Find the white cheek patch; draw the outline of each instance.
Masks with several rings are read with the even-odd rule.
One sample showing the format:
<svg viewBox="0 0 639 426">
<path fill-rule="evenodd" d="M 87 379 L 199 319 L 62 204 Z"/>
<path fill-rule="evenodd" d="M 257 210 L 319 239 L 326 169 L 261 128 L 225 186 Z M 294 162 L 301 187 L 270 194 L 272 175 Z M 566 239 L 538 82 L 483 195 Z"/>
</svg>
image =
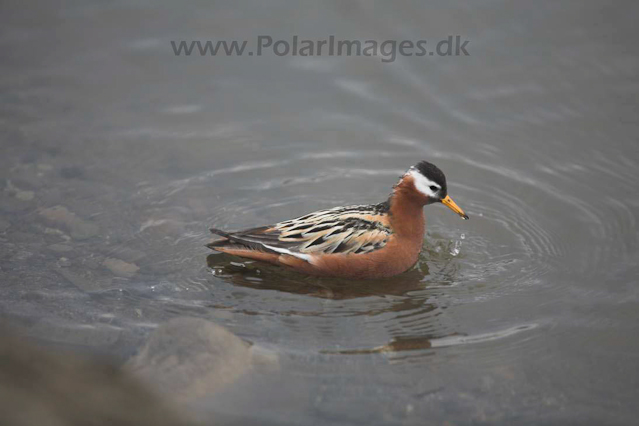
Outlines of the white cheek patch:
<svg viewBox="0 0 639 426">
<path fill-rule="evenodd" d="M 428 197 L 437 198 L 436 193 L 441 189 L 440 185 L 430 180 L 424 176 L 416 170 L 410 170 L 407 174 L 413 177 L 415 188 L 420 192 Z M 433 186 L 437 188 L 436 191 L 432 191 L 429 187 Z"/>
</svg>

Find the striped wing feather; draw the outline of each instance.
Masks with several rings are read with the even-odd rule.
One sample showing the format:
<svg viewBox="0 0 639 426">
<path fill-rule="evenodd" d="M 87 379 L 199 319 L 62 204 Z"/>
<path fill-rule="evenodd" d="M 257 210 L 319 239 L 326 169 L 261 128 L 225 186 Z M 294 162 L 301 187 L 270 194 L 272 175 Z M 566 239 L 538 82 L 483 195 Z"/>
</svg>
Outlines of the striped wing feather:
<svg viewBox="0 0 639 426">
<path fill-rule="evenodd" d="M 388 215 L 377 206 L 349 206 L 319 211 L 294 219 L 278 223 L 274 225 L 250 229 L 233 233 L 223 233 L 212 231 L 227 238 L 231 242 L 243 244 L 251 248 L 279 252 L 283 250 L 304 255 L 315 254 L 353 253 L 358 254 L 368 253 L 381 248 L 385 246 L 392 232 L 388 226 Z"/>
</svg>

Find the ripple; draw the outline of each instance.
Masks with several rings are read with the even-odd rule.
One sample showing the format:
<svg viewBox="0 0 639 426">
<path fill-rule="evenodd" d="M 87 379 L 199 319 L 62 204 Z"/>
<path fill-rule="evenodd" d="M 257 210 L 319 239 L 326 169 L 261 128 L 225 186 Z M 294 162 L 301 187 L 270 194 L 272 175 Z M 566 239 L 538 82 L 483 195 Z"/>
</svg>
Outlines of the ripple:
<svg viewBox="0 0 639 426">
<path fill-rule="evenodd" d="M 502 330 L 474 335 L 453 336 L 431 339 L 420 337 L 397 338 L 387 344 L 368 349 L 326 350 L 320 351 L 325 354 L 332 354 L 353 355 L 377 353 L 388 353 L 419 350 L 453 346 L 483 343 L 506 338 L 535 328 L 539 325 L 533 324 L 520 325 Z"/>
<path fill-rule="evenodd" d="M 176 274 L 171 277 L 172 287 L 165 287 L 166 304 L 174 294 L 175 309 L 201 310 L 203 305 L 189 307 L 190 301 L 214 292 L 215 307 L 231 314 L 267 318 L 270 325 L 285 331 L 287 347 L 322 351 L 321 342 L 330 338 L 340 345 L 375 348 L 389 347 L 402 351 L 409 348 L 448 346 L 501 338 L 530 328 L 510 328 L 505 331 L 467 336 L 446 312 L 448 307 L 465 304 L 484 303 L 533 288 L 536 293 L 571 294 L 574 290 L 570 281 L 546 280 L 545 276 L 570 270 L 563 264 L 575 254 L 565 230 L 559 225 L 570 218 L 576 229 L 587 227 L 586 237 L 608 239 L 610 235 L 631 231 L 635 225 L 634 214 L 625 203 L 608 197 L 604 208 L 592 204 L 577 193 L 558 190 L 557 186 L 571 183 L 587 170 L 579 166 L 558 168 L 551 164 L 525 173 L 491 162 L 499 160 L 498 152 L 482 147 L 486 154 L 483 161 L 466 156 L 429 149 L 428 157 L 444 164 L 443 169 L 464 171 L 450 183 L 450 192 L 473 218 L 461 227 L 457 219 L 439 206 L 428 206 L 425 210 L 429 222 L 422 253 L 416 266 L 406 273 L 386 280 L 356 282 L 308 277 L 276 267 L 220 254 L 207 255 L 208 272 Z M 163 201 L 159 205 L 196 205 L 202 212 L 190 222 L 203 228 L 208 225 L 232 229 L 273 222 L 290 216 L 346 202 L 323 191 L 309 191 L 309 185 L 320 185 L 338 181 L 364 186 L 372 177 L 392 181 L 404 171 L 395 167 L 365 168 L 352 164 L 359 157 L 387 158 L 389 163 L 409 156 L 408 162 L 425 155 L 381 149 L 366 151 L 293 151 L 288 155 L 256 161 L 235 163 L 161 186 L 148 187 L 145 196 Z M 600 245 L 580 254 L 586 272 L 611 256 L 610 248 Z M 183 250 L 207 238 L 206 231 L 194 231 L 190 235 L 173 243 Z M 405 146 L 409 150 L 423 151 L 425 146 L 409 138 L 396 137 L 386 140 L 389 144 Z M 176 266 L 185 262 L 197 271 L 197 256 L 166 260 Z M 233 186 L 219 187 L 231 178 L 239 178 Z M 348 333 L 343 328 L 344 321 L 350 321 Z M 214 200 L 208 194 L 223 194 Z"/>
<path fill-rule="evenodd" d="M 438 340 L 459 332 L 448 320 L 442 321 L 445 308 L 452 304 L 486 301 L 537 284 L 539 277 L 553 268 L 566 249 L 562 242 L 544 227 L 541 220 L 519 197 L 505 189 L 478 185 L 454 185 L 454 191 L 472 216 L 474 225 L 462 233 L 458 226 L 446 226 L 439 218 L 430 223 L 420 260 L 413 270 L 392 279 L 358 283 L 302 276 L 279 268 L 249 261 L 238 262 L 230 256 L 213 254 L 206 259 L 212 272 L 207 278 L 209 287 L 230 295 L 225 309 L 242 315 L 274 316 L 288 320 L 282 322 L 297 347 L 308 343 L 308 329 L 299 326 L 300 321 L 323 320 L 320 334 L 340 340 L 340 325 L 344 318 L 355 320 L 354 327 L 373 328 L 374 339 L 384 336 L 402 341 L 414 339 Z M 283 210 L 292 205 L 308 205 L 314 208 L 332 207 L 331 200 L 300 194 L 284 196 L 274 200 L 261 194 L 265 191 L 283 191 L 287 188 L 340 179 L 366 180 L 370 175 L 399 176 L 402 169 L 368 169 L 353 167 L 315 167 L 300 175 L 262 179 L 258 183 L 241 186 L 246 195 L 213 206 L 208 215 L 210 223 L 215 226 L 235 228 L 274 221 L 273 210 Z M 328 153 L 302 152 L 283 160 L 269 160 L 233 165 L 170 184 L 184 189 L 236 173 L 251 174 L 259 170 L 271 170 L 301 162 L 319 162 L 335 158 L 352 159 L 356 153 L 340 151 Z M 532 178 L 526 178 L 505 168 L 477 167 L 471 160 L 464 163 L 475 168 L 477 173 L 495 173 L 511 181 L 511 186 L 524 186 L 537 197 L 545 198 L 549 193 Z M 439 214 L 435 205 L 426 209 L 428 217 L 450 217 Z M 239 299 L 232 295 L 233 287 L 248 289 Z M 396 156 L 393 152 L 378 151 L 373 154 L 391 157 Z M 181 196 L 175 191 L 166 195 L 172 197 Z M 326 302 L 309 302 L 308 297 Z M 202 281 L 198 280 L 196 288 L 201 289 Z M 234 287 L 220 286 L 226 282 Z M 291 295 L 281 298 L 277 293 Z M 188 288 L 193 283 L 182 283 Z M 473 182 L 483 182 L 480 177 Z"/>
</svg>

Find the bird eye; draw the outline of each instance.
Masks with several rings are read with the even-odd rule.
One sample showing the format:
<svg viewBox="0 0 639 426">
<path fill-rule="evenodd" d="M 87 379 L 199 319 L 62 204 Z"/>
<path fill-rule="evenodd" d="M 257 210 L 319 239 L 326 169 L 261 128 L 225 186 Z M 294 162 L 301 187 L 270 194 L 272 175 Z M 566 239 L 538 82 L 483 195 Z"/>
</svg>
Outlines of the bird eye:
<svg viewBox="0 0 639 426">
<path fill-rule="evenodd" d="M 437 191 L 439 188 L 433 185 L 429 186 L 429 189 L 433 192 L 437 192 Z"/>
</svg>

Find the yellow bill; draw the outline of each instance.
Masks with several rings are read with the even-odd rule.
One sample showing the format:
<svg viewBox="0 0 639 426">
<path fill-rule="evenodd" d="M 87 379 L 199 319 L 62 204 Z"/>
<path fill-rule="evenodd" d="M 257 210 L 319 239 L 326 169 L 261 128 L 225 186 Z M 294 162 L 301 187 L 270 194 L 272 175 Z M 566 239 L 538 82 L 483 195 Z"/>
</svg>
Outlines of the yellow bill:
<svg viewBox="0 0 639 426">
<path fill-rule="evenodd" d="M 444 199 L 441 200 L 442 203 L 456 213 L 463 218 L 463 219 L 468 220 L 469 218 L 461 208 L 447 195 Z"/>
</svg>

